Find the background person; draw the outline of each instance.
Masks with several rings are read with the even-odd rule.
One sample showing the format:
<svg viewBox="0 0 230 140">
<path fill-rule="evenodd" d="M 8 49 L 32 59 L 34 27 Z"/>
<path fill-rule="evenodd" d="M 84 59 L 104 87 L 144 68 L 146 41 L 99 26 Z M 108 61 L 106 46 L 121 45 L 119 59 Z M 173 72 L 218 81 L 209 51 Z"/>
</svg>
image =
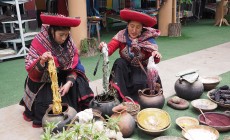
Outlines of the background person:
<svg viewBox="0 0 230 140">
<path fill-rule="evenodd" d="M 127 28 L 120 31 L 116 34 L 108 44 L 108 50 L 109 56 L 113 54 L 118 48 L 119 50 L 120 58 L 116 59 L 113 65 L 111 75 L 109 80 L 116 84 L 111 84 L 119 91 L 121 99 L 125 96 L 130 96 L 134 101 L 138 101 L 138 90 L 143 89 L 147 87 L 147 76 L 141 68 L 139 62 L 142 64 L 145 70 L 150 56 L 154 56 L 155 63 L 158 63 L 160 61 L 161 55 L 158 51 L 158 46 L 156 43 L 155 38 L 160 35 L 160 31 L 152 28 L 157 22 L 156 18 L 143 13 L 127 9 L 120 10 L 120 18 L 128 22 Z M 101 42 L 98 48 L 101 50 L 105 42 Z M 161 85 L 161 81 L 158 75 L 157 83 Z"/>
</svg>

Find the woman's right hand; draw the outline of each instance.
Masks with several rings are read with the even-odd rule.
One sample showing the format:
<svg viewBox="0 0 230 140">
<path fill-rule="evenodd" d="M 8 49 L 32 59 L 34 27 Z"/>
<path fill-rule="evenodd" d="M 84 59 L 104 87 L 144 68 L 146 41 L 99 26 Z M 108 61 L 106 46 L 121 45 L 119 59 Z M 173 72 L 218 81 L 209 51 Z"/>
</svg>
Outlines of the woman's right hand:
<svg viewBox="0 0 230 140">
<path fill-rule="evenodd" d="M 51 60 L 53 56 L 52 56 L 51 52 L 45 52 L 45 54 L 44 52 L 40 58 L 40 63 L 43 67 L 45 65 L 45 61 L 46 63 L 50 58 Z"/>
<path fill-rule="evenodd" d="M 106 45 L 106 43 L 105 42 L 101 42 L 98 47 L 98 48 L 100 51 L 100 53 L 104 45 Z"/>
</svg>

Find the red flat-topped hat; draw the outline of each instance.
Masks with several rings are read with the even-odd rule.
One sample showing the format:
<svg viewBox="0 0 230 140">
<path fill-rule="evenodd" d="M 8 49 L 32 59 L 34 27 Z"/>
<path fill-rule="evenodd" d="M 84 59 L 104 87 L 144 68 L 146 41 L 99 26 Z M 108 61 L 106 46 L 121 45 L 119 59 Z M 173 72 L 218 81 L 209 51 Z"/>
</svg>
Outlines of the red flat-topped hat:
<svg viewBox="0 0 230 140">
<path fill-rule="evenodd" d="M 75 18 L 71 17 L 67 17 L 63 15 L 58 15 L 46 13 L 42 13 L 41 15 L 40 13 L 40 17 L 43 24 L 47 24 L 57 26 L 61 26 L 74 27 L 78 26 L 81 22 L 81 19 L 78 17 Z"/>
<path fill-rule="evenodd" d="M 155 25 L 157 22 L 157 20 L 155 16 L 153 17 L 150 16 L 144 13 L 139 12 L 132 10 L 128 9 L 124 9 L 120 11 L 120 16 L 123 20 L 128 21 L 135 21 L 139 22 L 143 24 L 143 26 L 147 27 L 151 27 Z"/>
</svg>

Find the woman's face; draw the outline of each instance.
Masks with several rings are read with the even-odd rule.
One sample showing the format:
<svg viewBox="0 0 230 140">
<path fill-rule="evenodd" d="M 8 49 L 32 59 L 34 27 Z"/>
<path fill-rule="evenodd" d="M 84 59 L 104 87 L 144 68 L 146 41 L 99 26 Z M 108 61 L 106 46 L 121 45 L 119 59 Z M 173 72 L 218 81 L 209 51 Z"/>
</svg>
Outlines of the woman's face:
<svg viewBox="0 0 230 140">
<path fill-rule="evenodd" d="M 134 21 L 130 21 L 128 24 L 128 30 L 129 36 L 133 39 L 137 38 L 141 33 L 143 26 L 140 22 Z"/>
<path fill-rule="evenodd" d="M 64 43 L 67 38 L 69 34 L 69 30 L 57 30 L 56 32 L 52 32 L 53 37 L 56 42 L 60 45 Z"/>
</svg>

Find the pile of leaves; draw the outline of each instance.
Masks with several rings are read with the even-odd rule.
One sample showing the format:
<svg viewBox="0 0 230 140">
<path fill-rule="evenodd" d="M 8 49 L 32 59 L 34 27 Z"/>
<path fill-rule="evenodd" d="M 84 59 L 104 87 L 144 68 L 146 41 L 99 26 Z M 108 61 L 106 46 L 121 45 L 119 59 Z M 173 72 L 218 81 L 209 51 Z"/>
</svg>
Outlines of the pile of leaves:
<svg viewBox="0 0 230 140">
<path fill-rule="evenodd" d="M 42 139 L 43 140 L 108 140 L 112 139 L 119 140 L 123 140 L 122 134 L 119 129 L 118 123 L 120 118 L 112 118 L 108 116 L 105 117 L 107 117 L 106 121 L 96 120 L 91 120 L 85 123 L 74 122 L 74 124 L 70 124 L 70 129 L 65 129 L 64 127 L 62 132 L 60 132 L 54 133 L 53 130 L 57 127 L 58 123 L 56 124 L 52 122 L 48 122 L 46 126 L 45 128 L 44 126 L 44 132 L 41 137 Z"/>
</svg>

